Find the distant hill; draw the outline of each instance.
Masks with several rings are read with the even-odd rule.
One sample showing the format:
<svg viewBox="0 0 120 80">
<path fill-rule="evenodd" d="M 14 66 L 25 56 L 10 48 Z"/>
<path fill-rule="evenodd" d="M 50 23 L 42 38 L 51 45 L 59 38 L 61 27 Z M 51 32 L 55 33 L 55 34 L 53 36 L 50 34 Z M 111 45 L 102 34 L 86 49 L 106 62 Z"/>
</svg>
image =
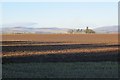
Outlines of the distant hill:
<svg viewBox="0 0 120 80">
<path fill-rule="evenodd" d="M 50 34 L 55 33 L 68 33 L 66 32 L 70 29 L 64 28 L 35 28 L 21 27 L 4 27 L 6 28 L 2 28 L 2 33 L 32 33 L 45 34 L 49 34 L 52 33 Z"/>
<path fill-rule="evenodd" d="M 51 34 L 56 33 L 54 34 L 61 33 L 68 33 L 68 31 L 72 30 L 68 28 L 61 28 L 53 27 L 43 28 L 39 28 L 39 25 L 36 23 L 15 23 L 17 24 L 12 24 L 2 25 L 2 33 L 30 33 L 45 34 Z M 116 25 L 114 26 L 109 26 L 94 28 L 93 30 L 97 33 L 118 33 L 119 30 L 120 32 L 120 28 L 118 31 L 118 26 Z"/>
<path fill-rule="evenodd" d="M 10 24 L 2 25 L 2 33 L 33 33 L 44 34 L 48 34 L 52 33 L 50 34 L 55 33 L 68 33 L 66 32 L 70 29 L 64 28 L 58 28 L 54 27 L 46 28 L 39 28 L 39 25 L 37 23 L 33 23 L 29 22 L 31 23 L 20 23 Z"/>
<path fill-rule="evenodd" d="M 116 24 L 115 26 L 105 26 L 105 27 L 94 28 L 93 30 L 97 33 L 118 33 L 118 31 L 120 31 L 120 30 Z M 119 30 L 118 30 L 119 29 Z"/>
</svg>

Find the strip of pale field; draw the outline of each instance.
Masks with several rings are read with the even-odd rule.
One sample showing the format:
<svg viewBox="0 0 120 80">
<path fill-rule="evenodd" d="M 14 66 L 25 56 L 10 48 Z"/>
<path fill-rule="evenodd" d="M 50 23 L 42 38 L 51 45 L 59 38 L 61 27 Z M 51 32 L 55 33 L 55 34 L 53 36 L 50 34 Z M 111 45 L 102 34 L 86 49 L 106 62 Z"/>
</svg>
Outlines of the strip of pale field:
<svg viewBox="0 0 120 80">
<path fill-rule="evenodd" d="M 80 53 L 78 54 L 84 53 L 88 53 L 88 54 L 92 53 L 96 53 L 100 52 L 103 53 L 101 52 L 106 52 L 106 54 L 109 54 L 110 51 L 115 51 L 117 54 L 118 49 L 119 51 L 118 47 L 113 47 L 115 48 L 109 47 L 111 48 L 104 48 L 90 49 L 71 49 L 61 50 L 57 50 L 43 51 L 23 51 L 19 52 L 21 51 L 17 52 L 7 52 L 2 54 L 2 57 L 22 57 L 34 55 L 39 55 L 52 54 L 69 54 L 70 53 L 77 54 Z"/>
</svg>

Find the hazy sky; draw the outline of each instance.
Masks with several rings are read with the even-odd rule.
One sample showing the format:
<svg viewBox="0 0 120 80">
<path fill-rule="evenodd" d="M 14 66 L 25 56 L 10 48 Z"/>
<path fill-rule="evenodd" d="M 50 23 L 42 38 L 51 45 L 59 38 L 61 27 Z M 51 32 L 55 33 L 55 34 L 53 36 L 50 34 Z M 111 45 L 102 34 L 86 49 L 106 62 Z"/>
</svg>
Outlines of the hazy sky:
<svg viewBox="0 0 120 80">
<path fill-rule="evenodd" d="M 117 25 L 118 23 L 118 4 L 114 2 L 70 2 L 72 3 L 68 2 L 18 2 L 20 3 L 14 2 L 9 2 L 5 3 L 2 3 L 2 18 L 3 24 L 7 24 L 22 23 L 36 23 L 40 24 L 35 27 L 52 27 L 69 28 L 83 28 L 87 26 L 92 27 L 90 28 L 105 26 Z"/>
</svg>

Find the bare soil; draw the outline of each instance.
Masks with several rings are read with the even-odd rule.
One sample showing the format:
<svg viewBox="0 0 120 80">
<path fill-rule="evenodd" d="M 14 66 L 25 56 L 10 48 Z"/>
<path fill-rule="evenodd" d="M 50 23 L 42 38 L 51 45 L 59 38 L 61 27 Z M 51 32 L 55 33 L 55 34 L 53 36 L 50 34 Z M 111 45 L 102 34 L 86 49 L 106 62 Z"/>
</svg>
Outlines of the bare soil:
<svg viewBox="0 0 120 80">
<path fill-rule="evenodd" d="M 118 52 L 118 45 L 119 47 L 118 40 L 118 34 L 6 34 L 2 35 L 2 51 L 3 63 L 10 62 L 56 62 L 63 61 L 61 62 L 87 61 L 115 61 L 117 60 Z"/>
</svg>

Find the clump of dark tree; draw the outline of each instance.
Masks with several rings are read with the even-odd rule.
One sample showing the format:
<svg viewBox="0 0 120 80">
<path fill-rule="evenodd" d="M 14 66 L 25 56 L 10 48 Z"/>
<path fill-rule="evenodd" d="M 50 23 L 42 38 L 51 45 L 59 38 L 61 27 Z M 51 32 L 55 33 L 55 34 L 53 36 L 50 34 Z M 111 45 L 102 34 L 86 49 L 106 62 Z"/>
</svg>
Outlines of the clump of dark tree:
<svg viewBox="0 0 120 80">
<path fill-rule="evenodd" d="M 69 33 L 72 34 L 84 34 L 87 33 L 85 34 L 91 33 L 95 33 L 95 31 L 91 29 L 90 30 L 87 26 L 85 30 L 83 29 L 71 29 L 67 32 Z"/>
</svg>

